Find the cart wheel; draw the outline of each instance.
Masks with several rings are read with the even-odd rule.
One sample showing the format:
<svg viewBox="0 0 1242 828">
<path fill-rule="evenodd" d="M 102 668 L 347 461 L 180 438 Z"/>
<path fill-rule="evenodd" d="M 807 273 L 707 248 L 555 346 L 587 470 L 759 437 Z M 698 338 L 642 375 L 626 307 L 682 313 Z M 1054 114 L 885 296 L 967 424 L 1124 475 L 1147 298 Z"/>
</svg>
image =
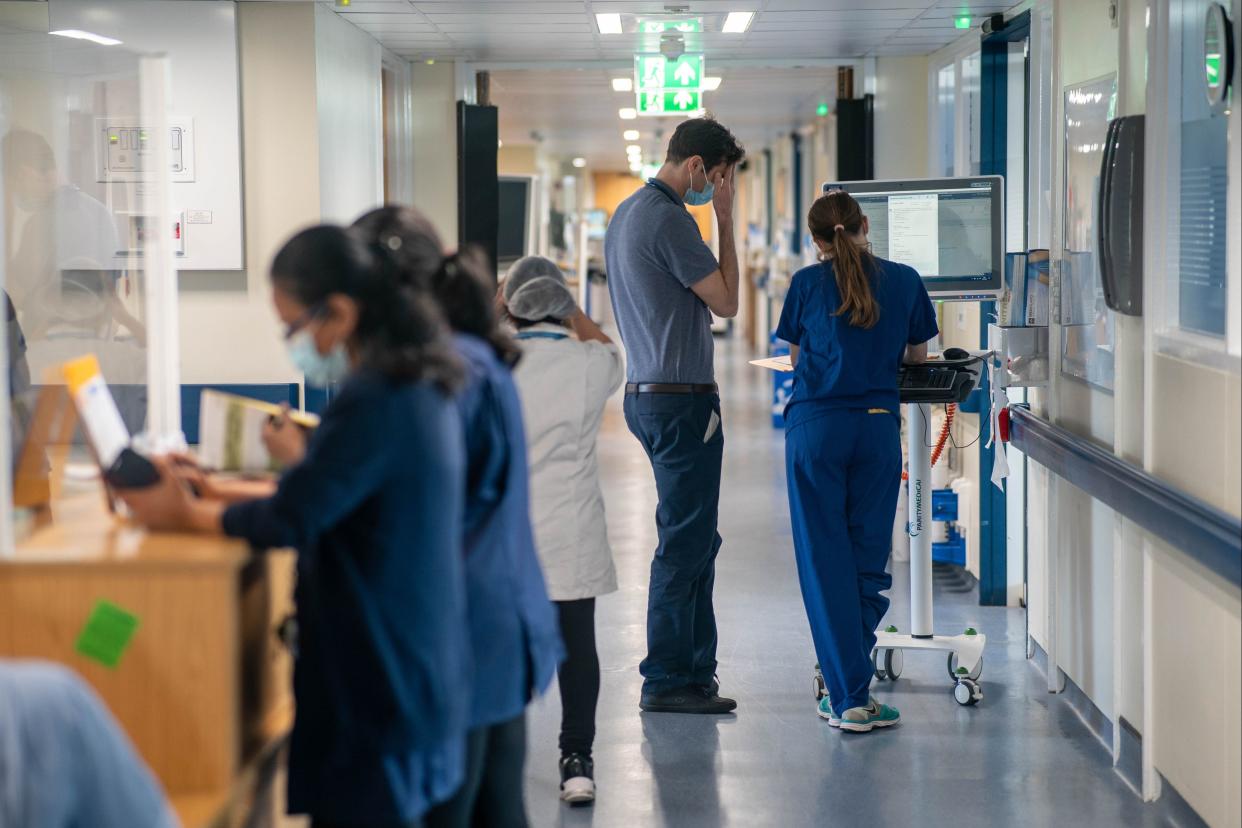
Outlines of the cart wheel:
<svg viewBox="0 0 1242 828">
<path fill-rule="evenodd" d="M 821 673 L 817 668 L 813 681 L 814 692 L 817 703 L 828 695 L 825 682 Z"/>
<path fill-rule="evenodd" d="M 884 665 L 881 655 L 881 651 L 877 649 L 872 651 L 872 659 L 874 674 L 877 680 L 884 681 L 890 677 Z"/>
<path fill-rule="evenodd" d="M 956 653 L 950 652 L 947 662 L 947 667 L 950 679 L 955 682 L 962 678 L 968 678 L 977 682 L 981 675 L 983 662 L 982 655 L 976 664 L 974 669 L 968 674 L 960 672 L 960 669 Z"/>
<path fill-rule="evenodd" d="M 884 660 L 884 668 L 890 680 L 895 681 L 900 677 L 903 666 L 903 657 L 902 650 L 894 648 L 886 650 Z"/>
<path fill-rule="evenodd" d="M 956 683 L 953 691 L 955 699 L 959 705 L 966 706 L 972 706 L 978 703 L 982 698 L 982 692 L 979 684 L 968 678 L 963 678 Z"/>
</svg>

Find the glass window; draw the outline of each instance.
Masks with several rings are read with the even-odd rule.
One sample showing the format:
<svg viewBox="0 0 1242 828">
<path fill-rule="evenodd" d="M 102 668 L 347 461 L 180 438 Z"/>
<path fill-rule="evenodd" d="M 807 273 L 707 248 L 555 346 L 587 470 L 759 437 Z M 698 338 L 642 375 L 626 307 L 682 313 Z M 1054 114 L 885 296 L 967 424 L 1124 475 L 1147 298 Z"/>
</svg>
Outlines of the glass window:
<svg viewBox="0 0 1242 828">
<path fill-rule="evenodd" d="M 1170 88 L 1182 90 L 1180 123 L 1172 126 L 1179 131 L 1179 183 L 1176 267 L 1171 271 L 1177 275 L 1176 326 L 1183 330 L 1220 338 L 1226 334 L 1227 244 L 1226 206 L 1228 190 L 1228 115 L 1212 110 L 1208 101 L 1204 67 L 1210 57 L 1204 50 L 1208 7 L 1215 4 L 1202 0 L 1175 3 L 1174 17 L 1180 9 L 1180 62 L 1170 60 L 1171 65 L 1181 67 L 1181 81 Z M 1220 62 L 1219 48 L 1215 50 L 1216 63 Z"/>
<path fill-rule="evenodd" d="M 956 64 L 951 64 L 940 68 L 937 74 L 936 113 L 937 111 L 938 138 L 933 165 L 933 175 L 952 178 L 955 172 L 955 162 L 956 146 L 955 142 L 956 102 Z"/>
<path fill-rule="evenodd" d="M 1156 327 L 1158 347 L 1187 358 L 1213 358 L 1216 354 L 1237 353 L 1240 334 L 1237 313 L 1231 318 L 1230 304 L 1238 304 L 1237 285 L 1231 285 L 1229 228 L 1238 222 L 1229 218 L 1230 178 L 1229 106 L 1220 102 L 1222 62 L 1219 32 L 1209 25 L 1209 11 L 1218 5 L 1210 0 L 1176 0 L 1161 11 L 1167 16 L 1167 38 L 1162 47 L 1167 53 L 1167 111 L 1161 119 L 1166 130 L 1159 156 L 1162 175 L 1152 187 L 1163 196 L 1157 200 L 1149 198 L 1152 214 L 1166 232 L 1153 242 L 1158 287 L 1148 301 Z"/>
<path fill-rule="evenodd" d="M 969 131 L 969 139 L 967 161 L 967 168 L 960 171 L 961 175 L 977 176 L 981 174 L 981 153 L 982 149 L 981 130 L 981 53 L 977 51 L 961 59 L 962 100 L 965 111 L 966 127 Z"/>
</svg>

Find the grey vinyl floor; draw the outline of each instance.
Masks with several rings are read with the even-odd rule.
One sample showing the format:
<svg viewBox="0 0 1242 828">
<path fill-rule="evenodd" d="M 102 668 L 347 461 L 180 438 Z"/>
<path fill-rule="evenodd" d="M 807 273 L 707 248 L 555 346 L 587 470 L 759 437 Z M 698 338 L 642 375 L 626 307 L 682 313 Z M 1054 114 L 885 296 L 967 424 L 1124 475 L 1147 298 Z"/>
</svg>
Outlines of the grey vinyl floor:
<svg viewBox="0 0 1242 828">
<path fill-rule="evenodd" d="M 842 734 L 816 718 L 812 688 L 813 651 L 797 585 L 783 474 L 783 434 L 770 426 L 770 374 L 747 365 L 741 350 L 726 340 L 718 344 L 717 369 L 722 391 L 726 443 L 720 529 L 723 539 L 715 587 L 722 692 L 740 702 L 735 716 L 708 717 L 640 713 L 638 665 L 645 653 L 646 581 L 655 539 L 653 478 L 640 447 L 625 427 L 618 398 L 609 409 L 599 443 L 609 531 L 622 588 L 598 601 L 597 633 L 603 672 L 595 753 L 599 798 L 592 808 L 570 808 L 557 800 L 559 700 L 555 687 L 530 709 L 527 804 L 532 826 L 593 826 L 597 828 L 752 826 L 978 825 L 984 826 L 1157 825 L 1165 821 L 1158 806 L 1145 806 L 1113 771 L 1107 751 L 1060 698 L 1047 696 L 1043 674 L 1024 658 L 1025 620 L 1023 610 L 977 606 L 977 596 L 939 580 L 936 595 L 937 630 L 954 634 L 972 625 L 989 635 L 982 676 L 985 698 L 977 707 L 963 708 L 953 701 L 944 655 L 907 653 L 901 680 L 875 684 L 876 695 L 903 713 L 899 727 L 863 735 Z M 908 571 L 895 563 L 889 621 L 908 628 Z"/>
<path fill-rule="evenodd" d="M 672 828 L 846 826 L 1150 826 L 1170 823 L 1162 805 L 1144 805 L 1112 769 L 1108 752 L 1062 698 L 1047 695 L 1043 673 L 1025 658 L 1025 619 L 1022 609 L 978 607 L 977 595 L 938 578 L 936 596 L 937 631 L 953 634 L 973 625 L 988 635 L 982 678 L 985 698 L 977 707 L 963 708 L 953 700 L 943 655 L 907 653 L 900 681 L 875 684 L 875 695 L 901 710 L 900 726 L 863 735 L 842 734 L 817 718 L 812 690 L 813 651 L 797 585 L 783 474 L 783 434 L 770 426 L 770 374 L 746 365 L 747 356 L 733 341 L 719 340 L 717 357 L 726 439 L 720 530 L 725 542 L 718 561 L 715 603 L 720 631 L 719 670 L 723 693 L 739 700 L 736 715 L 711 717 L 640 713 L 638 665 L 645 653 L 646 582 L 650 557 L 655 546 L 653 479 L 645 457 L 623 422 L 620 395 L 610 403 L 599 445 L 610 538 L 619 571 L 620 591 L 598 600 L 597 633 L 603 673 L 595 749 L 598 800 L 592 807 L 569 807 L 557 799 L 559 700 L 555 685 L 530 707 L 526 802 L 532 827 L 577 826 L 596 828 Z M 908 627 L 908 570 L 895 563 L 889 622 Z M 304 827 L 303 820 L 277 820 L 286 828 Z"/>
</svg>

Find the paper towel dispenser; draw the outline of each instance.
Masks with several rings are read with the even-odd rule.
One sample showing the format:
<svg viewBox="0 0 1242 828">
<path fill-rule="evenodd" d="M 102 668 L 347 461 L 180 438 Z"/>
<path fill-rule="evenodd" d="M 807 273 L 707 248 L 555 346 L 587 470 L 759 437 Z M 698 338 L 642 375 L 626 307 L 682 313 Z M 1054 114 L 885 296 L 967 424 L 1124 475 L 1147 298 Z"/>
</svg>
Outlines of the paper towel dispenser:
<svg viewBox="0 0 1242 828">
<path fill-rule="evenodd" d="M 1144 164 L 1144 115 L 1133 115 L 1115 119 L 1109 124 L 1102 162 L 1097 225 L 1100 271 L 1105 302 L 1110 309 L 1131 316 L 1142 316 Z"/>
</svg>

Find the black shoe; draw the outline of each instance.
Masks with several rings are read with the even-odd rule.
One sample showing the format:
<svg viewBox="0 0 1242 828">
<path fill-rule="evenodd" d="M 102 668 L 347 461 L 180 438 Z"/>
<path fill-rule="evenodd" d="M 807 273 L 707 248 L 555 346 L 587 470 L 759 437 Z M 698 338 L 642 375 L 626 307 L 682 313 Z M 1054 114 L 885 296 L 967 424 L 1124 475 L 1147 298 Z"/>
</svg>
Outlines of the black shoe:
<svg viewBox="0 0 1242 828">
<path fill-rule="evenodd" d="M 695 714 L 726 714 L 734 711 L 737 705 L 736 700 L 719 697 L 711 687 L 691 686 L 664 693 L 645 695 L 641 698 L 640 709 L 646 712 L 661 712 Z"/>
<path fill-rule="evenodd" d="M 567 803 L 577 804 L 594 802 L 596 789 L 593 777 L 593 760 L 587 756 L 575 753 L 562 757 L 560 763 L 561 787 L 560 798 Z"/>
</svg>

